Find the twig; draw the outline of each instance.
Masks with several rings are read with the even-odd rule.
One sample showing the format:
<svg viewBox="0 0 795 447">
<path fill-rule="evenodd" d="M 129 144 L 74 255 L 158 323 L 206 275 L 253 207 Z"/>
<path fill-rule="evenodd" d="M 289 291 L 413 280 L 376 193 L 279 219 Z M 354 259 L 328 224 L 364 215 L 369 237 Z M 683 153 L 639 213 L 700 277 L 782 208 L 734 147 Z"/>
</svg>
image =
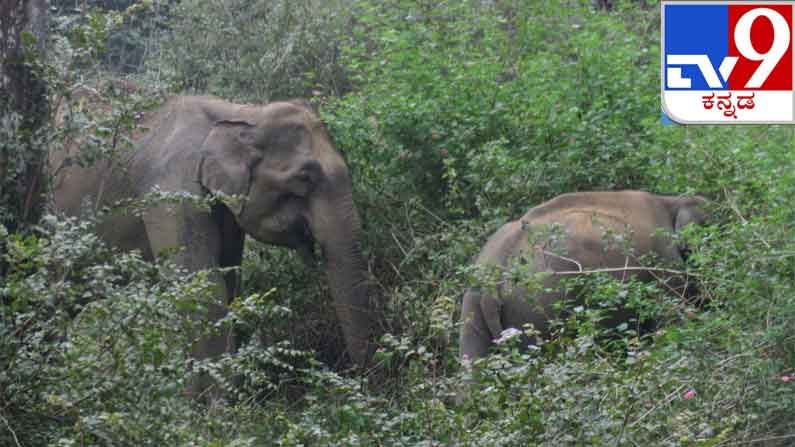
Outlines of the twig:
<svg viewBox="0 0 795 447">
<path fill-rule="evenodd" d="M 39 179 L 43 174 L 41 166 L 37 163 L 32 163 L 33 169 L 33 174 L 26 186 L 28 187 L 27 190 L 26 198 L 23 210 L 23 221 L 27 221 L 33 207 L 33 203 L 34 197 L 39 187 L 38 183 Z"/>
<path fill-rule="evenodd" d="M 389 262 L 390 267 L 392 267 L 392 268 L 398 276 L 398 277 L 402 279 L 403 277 L 400 271 L 393 263 Z"/>
<path fill-rule="evenodd" d="M 659 276 L 654 274 L 654 272 L 650 271 L 648 273 L 657 281 L 661 284 L 672 293 L 677 296 L 680 300 L 685 301 L 685 294 L 687 290 L 688 285 L 686 279 L 681 291 L 681 292 L 676 290 L 676 289 L 668 284 L 668 282 Z M 683 275 L 687 276 L 689 274 L 682 272 Z"/>
<path fill-rule="evenodd" d="M 787 434 L 789 435 L 774 436 L 763 438 L 759 438 L 751 440 L 741 441 L 726 441 L 715 445 L 717 446 L 727 445 L 750 444 L 757 443 L 776 440 L 781 440 L 786 439 L 795 438 L 795 434 Z"/>
<path fill-rule="evenodd" d="M 724 195 L 727 199 L 727 202 L 732 210 L 737 216 L 744 225 L 748 223 L 748 222 L 744 217 L 738 207 L 736 203 L 733 199 L 727 188 L 723 188 Z"/>
<path fill-rule="evenodd" d="M 411 234 L 411 240 L 415 242 L 415 244 L 417 239 L 416 237 L 413 226 L 411 224 L 411 220 L 409 214 L 408 204 L 406 203 L 405 202 L 403 206 L 406 222 L 408 224 L 408 228 Z"/>
<path fill-rule="evenodd" d="M 546 255 L 558 258 L 565 261 L 572 263 L 576 265 L 578 269 L 578 272 L 584 272 L 582 265 L 577 261 L 573 259 L 556 254 L 543 249 L 539 250 L 545 255 Z"/>
<path fill-rule="evenodd" d="M 791 257 L 795 256 L 795 252 L 784 251 L 780 251 L 780 252 L 774 254 L 770 256 L 765 256 L 759 257 L 759 259 L 764 260 L 777 260 Z"/>
<path fill-rule="evenodd" d="M 676 399 L 680 393 L 687 385 L 681 385 L 663 399 L 667 403 L 669 403 Z M 631 427 L 637 424 L 654 411 L 658 408 L 658 405 L 654 405 L 637 419 L 628 425 Z"/>
<path fill-rule="evenodd" d="M 122 118 L 125 114 L 123 113 L 119 115 L 114 123 L 114 129 L 112 137 L 111 152 L 112 156 L 117 154 L 118 139 L 122 125 Z M 99 188 L 96 200 L 95 209 L 95 213 L 100 209 L 105 189 L 105 182 L 108 177 L 107 176 L 103 176 L 100 182 Z M 111 156 L 110 167 L 111 175 L 115 166 Z"/>
<path fill-rule="evenodd" d="M 406 258 L 408 257 L 408 254 L 396 236 L 394 232 L 395 231 L 390 231 L 391 234 L 398 247 L 403 254 L 405 259 Z"/>
<path fill-rule="evenodd" d="M 619 446 L 625 434 L 626 428 L 628 425 L 631 413 L 634 408 L 637 401 L 633 401 L 625 413 L 620 432 L 615 444 L 617 446 Z"/>
<path fill-rule="evenodd" d="M 0 413 L 0 417 L 9 431 L 11 433 L 17 447 L 22 447 L 22 446 L 19 441 L 15 432 L 10 425 L 7 419 L 1 414 Z"/>
<path fill-rule="evenodd" d="M 745 219 L 735 201 L 734 201 L 727 188 L 723 188 L 724 194 L 730 207 L 734 213 L 738 216 L 743 225 L 747 225 L 748 223 L 747 219 Z M 752 231 L 755 237 L 760 240 L 768 249 L 772 248 L 770 244 L 756 232 Z"/>
<path fill-rule="evenodd" d="M 589 270 L 569 271 L 560 271 L 548 272 L 549 274 L 559 276 L 567 276 L 585 274 L 607 273 L 616 272 L 641 271 L 646 272 L 657 272 L 696 277 L 700 277 L 700 275 L 679 270 L 665 268 L 647 267 L 620 267 L 618 268 L 605 268 Z"/>
<path fill-rule="evenodd" d="M 436 219 L 441 223 L 450 228 L 453 228 L 453 225 L 452 225 L 431 211 L 423 205 L 420 203 L 416 203 L 417 206 Z"/>
<path fill-rule="evenodd" d="M 726 358 L 717 363 L 714 369 L 717 370 L 721 368 L 726 364 L 738 358 L 746 356 L 752 355 L 756 352 L 769 347 L 773 346 L 773 342 L 763 342 L 751 348 L 744 352 L 739 353 Z M 782 342 L 788 342 L 794 338 L 795 338 L 795 333 L 785 338 Z"/>
<path fill-rule="evenodd" d="M 625 263 L 624 268 L 628 268 L 629 266 L 629 256 L 625 256 Z M 627 271 L 625 270 L 622 275 L 622 282 L 626 280 L 626 275 Z"/>
</svg>

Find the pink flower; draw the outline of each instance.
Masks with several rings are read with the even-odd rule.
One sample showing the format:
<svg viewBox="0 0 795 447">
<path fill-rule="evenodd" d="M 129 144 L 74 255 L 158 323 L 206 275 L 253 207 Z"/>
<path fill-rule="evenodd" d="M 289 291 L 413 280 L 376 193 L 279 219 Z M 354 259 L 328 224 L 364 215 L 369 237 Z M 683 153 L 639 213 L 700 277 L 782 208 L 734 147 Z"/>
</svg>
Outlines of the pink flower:
<svg viewBox="0 0 795 447">
<path fill-rule="evenodd" d="M 785 383 L 790 381 L 791 379 L 791 377 L 787 375 L 784 375 L 780 377 L 780 380 Z"/>
<path fill-rule="evenodd" d="M 696 391 L 692 389 L 689 390 L 683 394 L 682 399 L 686 401 L 687 400 L 689 400 L 695 397 L 696 395 Z"/>
</svg>

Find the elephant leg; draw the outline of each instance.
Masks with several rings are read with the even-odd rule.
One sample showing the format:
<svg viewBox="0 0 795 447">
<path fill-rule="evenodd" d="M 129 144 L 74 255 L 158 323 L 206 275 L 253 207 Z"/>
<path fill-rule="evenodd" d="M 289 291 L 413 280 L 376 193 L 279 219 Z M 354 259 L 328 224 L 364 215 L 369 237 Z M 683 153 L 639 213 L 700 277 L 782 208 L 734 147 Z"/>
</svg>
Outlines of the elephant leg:
<svg viewBox="0 0 795 447">
<path fill-rule="evenodd" d="M 222 243 L 219 261 L 221 267 L 239 267 L 242 262 L 245 234 L 235 220 L 234 216 L 228 208 L 222 205 L 218 205 L 213 208 L 213 218 L 217 224 L 220 231 Z M 226 299 L 230 300 L 237 296 L 240 291 L 240 275 L 238 271 L 229 271 L 224 274 L 224 278 L 227 291 Z M 229 305 L 228 301 L 225 304 Z"/>
<path fill-rule="evenodd" d="M 237 267 L 241 266 L 244 247 L 245 234 L 236 222 L 234 216 L 228 208 L 222 205 L 216 205 L 213 209 L 213 217 L 219 227 L 223 243 L 220 258 L 220 263 L 221 267 Z M 238 296 L 241 291 L 241 277 L 239 269 L 225 272 L 224 277 L 226 289 L 226 305 L 229 305 L 234 298 Z M 228 353 L 237 350 L 239 341 L 235 335 L 235 331 L 229 331 L 228 338 Z M 234 376 L 233 381 L 238 386 L 242 381 L 242 374 Z"/>
<path fill-rule="evenodd" d="M 143 258 L 149 260 L 154 259 L 149 241 L 146 233 L 144 224 L 140 218 L 136 217 L 117 215 L 111 214 L 103 219 L 97 229 L 100 236 L 106 241 L 123 251 L 128 251 L 139 250 Z"/>
<path fill-rule="evenodd" d="M 491 336 L 492 340 L 499 338 L 505 328 L 503 327 L 502 318 L 503 302 L 500 298 L 481 295 L 479 302 L 481 311 Z"/>
<path fill-rule="evenodd" d="M 473 288 L 466 291 L 463 302 L 461 321 L 462 325 L 460 332 L 459 349 L 462 360 L 475 360 L 486 356 L 495 336 L 491 329 L 500 330 L 496 333 L 498 337 L 501 331 L 500 316 L 500 301 L 489 296 L 485 296 L 479 288 Z M 456 394 L 455 401 L 457 405 L 461 405 L 471 393 L 470 387 L 476 386 L 477 382 L 473 379 L 465 381 L 464 385 Z"/>
<path fill-rule="evenodd" d="M 177 250 L 173 255 L 174 262 L 192 272 L 207 269 L 221 267 L 222 243 L 222 235 L 217 223 L 209 213 L 200 212 L 185 205 L 178 205 L 173 211 L 164 205 L 149 210 L 144 218 L 147 233 L 153 254 L 158 255 L 170 250 Z M 217 357 L 234 350 L 235 344 L 231 329 L 220 333 L 216 333 L 198 338 L 192 348 L 193 357 L 198 360 Z M 207 314 L 192 316 L 197 319 L 206 319 L 211 323 L 217 322 L 227 314 L 228 288 L 224 277 L 218 272 L 212 272 L 209 279 L 214 283 L 214 301 L 207 304 Z M 190 394 L 198 395 L 208 390 L 213 384 L 209 377 L 201 375 L 193 380 L 188 390 Z M 211 391 L 211 395 L 218 396 L 217 391 Z"/>
<path fill-rule="evenodd" d="M 464 295 L 461 320 L 463 325 L 461 329 L 460 338 L 460 351 L 463 358 L 475 359 L 486 356 L 488 350 L 492 343 L 493 335 L 491 331 L 489 322 L 484 314 L 484 307 L 481 303 L 484 299 L 488 301 L 495 301 L 488 297 L 484 297 L 480 289 L 469 289 Z M 500 312 L 490 306 L 486 306 L 489 315 L 492 319 L 491 323 L 493 324 L 494 311 Z M 498 312 L 496 317 L 499 318 Z"/>
</svg>

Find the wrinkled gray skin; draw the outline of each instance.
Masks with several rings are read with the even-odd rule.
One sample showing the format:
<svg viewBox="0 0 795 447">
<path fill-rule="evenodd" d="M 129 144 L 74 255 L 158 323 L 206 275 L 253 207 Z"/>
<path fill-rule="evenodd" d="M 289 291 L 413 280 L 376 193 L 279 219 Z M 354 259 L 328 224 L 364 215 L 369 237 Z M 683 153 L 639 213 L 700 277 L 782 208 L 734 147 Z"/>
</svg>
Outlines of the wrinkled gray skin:
<svg viewBox="0 0 795 447">
<path fill-rule="evenodd" d="M 690 223 L 703 223 L 705 216 L 701 207 L 705 201 L 699 197 L 669 197 L 638 191 L 582 192 L 561 195 L 532 209 L 519 220 L 506 224 L 489 239 L 476 260 L 477 264 L 509 268 L 520 257 L 530 263 L 530 270 L 537 272 L 562 272 L 640 266 L 638 259 L 646 255 L 655 255 L 661 261 L 660 266 L 677 268 L 683 265 L 683 252 L 670 237 Z M 493 342 L 507 328 L 521 329 L 530 322 L 543 338 L 548 336 L 548 321 L 556 316 L 552 305 L 564 295 L 557 285 L 563 275 L 547 275 L 543 281 L 544 290 L 531 297 L 526 289 L 513 283 L 498 284 L 496 296 L 489 296 L 483 289 L 474 288 L 467 291 L 464 296 L 460 334 L 460 351 L 462 358 L 476 359 L 485 356 Z M 692 287 L 681 277 L 661 272 L 635 271 L 618 271 L 610 273 L 618 279 L 637 278 L 644 281 L 661 280 L 671 292 L 686 297 L 692 292 Z M 620 312 L 611 316 L 605 324 L 614 325 L 630 316 Z M 626 238 L 624 243 L 618 243 L 616 235 Z"/>
<path fill-rule="evenodd" d="M 208 97 L 178 97 L 172 99 L 143 124 L 150 129 L 136 144 L 136 150 L 115 165 L 103 161 L 87 169 L 63 163 L 68 154 L 61 152 L 52 154 L 49 165 L 58 172 L 55 182 L 55 207 L 71 215 L 78 215 L 86 198 L 93 203 L 110 204 L 122 199 L 141 196 L 156 186 L 165 191 L 180 191 L 202 196 L 218 191 L 231 195 L 247 196 L 248 200 L 229 206 L 217 204 L 210 213 L 184 203 L 169 211 L 167 204 L 149 209 L 142 218 L 115 216 L 108 218 L 100 227 L 101 236 L 122 249 L 139 249 L 148 259 L 168 249 L 180 248 L 174 261 L 190 270 L 241 265 L 245 233 L 265 243 L 297 249 L 310 259 L 315 241 L 321 246 L 338 319 L 342 326 L 349 354 L 356 364 L 365 365 L 371 350 L 370 343 L 375 318 L 367 278 L 366 264 L 359 244 L 360 222 L 352 199 L 351 180 L 345 162 L 333 146 L 322 124 L 305 102 L 278 102 L 263 106 L 238 105 Z M 232 334 L 201 339 L 193 349 L 196 358 L 216 356 L 235 349 Z M 218 277 L 217 304 L 210 308 L 208 318 L 214 321 L 224 317 L 229 300 L 235 295 L 236 279 L 231 275 L 225 278 Z"/>
</svg>

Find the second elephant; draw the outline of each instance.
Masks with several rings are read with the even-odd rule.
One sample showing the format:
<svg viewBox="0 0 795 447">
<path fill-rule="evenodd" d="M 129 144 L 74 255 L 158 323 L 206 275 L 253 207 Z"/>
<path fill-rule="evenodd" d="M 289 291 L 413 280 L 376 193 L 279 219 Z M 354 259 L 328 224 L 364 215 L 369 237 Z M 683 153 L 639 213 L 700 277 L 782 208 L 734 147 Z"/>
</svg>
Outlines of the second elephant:
<svg viewBox="0 0 795 447">
<path fill-rule="evenodd" d="M 553 304 L 561 299 L 578 299 L 562 290 L 558 273 L 598 269 L 616 269 L 612 273 L 618 280 L 633 277 L 644 281 L 665 280 L 665 287 L 684 296 L 689 295 L 689 284 L 679 275 L 662 278 L 638 267 L 640 258 L 655 254 L 666 266 L 682 267 L 684 252 L 670 236 L 690 224 L 704 222 L 704 199 L 699 197 L 670 197 L 639 191 L 618 191 L 614 192 L 582 192 L 562 195 L 532 209 L 519 220 L 506 224 L 489 239 L 475 262 L 481 266 L 494 266 L 503 271 L 509 269 L 518 262 L 528 262 L 530 272 L 549 272 L 540 285 L 544 288 L 533 296 L 519 284 L 506 280 L 497 285 L 495 294 L 486 292 L 486 288 L 472 288 L 464 294 L 460 333 L 460 351 L 463 358 L 473 359 L 485 356 L 493 342 L 508 328 L 520 329 L 527 324 L 532 324 L 542 337 L 548 336 L 548 321 L 557 316 Z"/>
</svg>

